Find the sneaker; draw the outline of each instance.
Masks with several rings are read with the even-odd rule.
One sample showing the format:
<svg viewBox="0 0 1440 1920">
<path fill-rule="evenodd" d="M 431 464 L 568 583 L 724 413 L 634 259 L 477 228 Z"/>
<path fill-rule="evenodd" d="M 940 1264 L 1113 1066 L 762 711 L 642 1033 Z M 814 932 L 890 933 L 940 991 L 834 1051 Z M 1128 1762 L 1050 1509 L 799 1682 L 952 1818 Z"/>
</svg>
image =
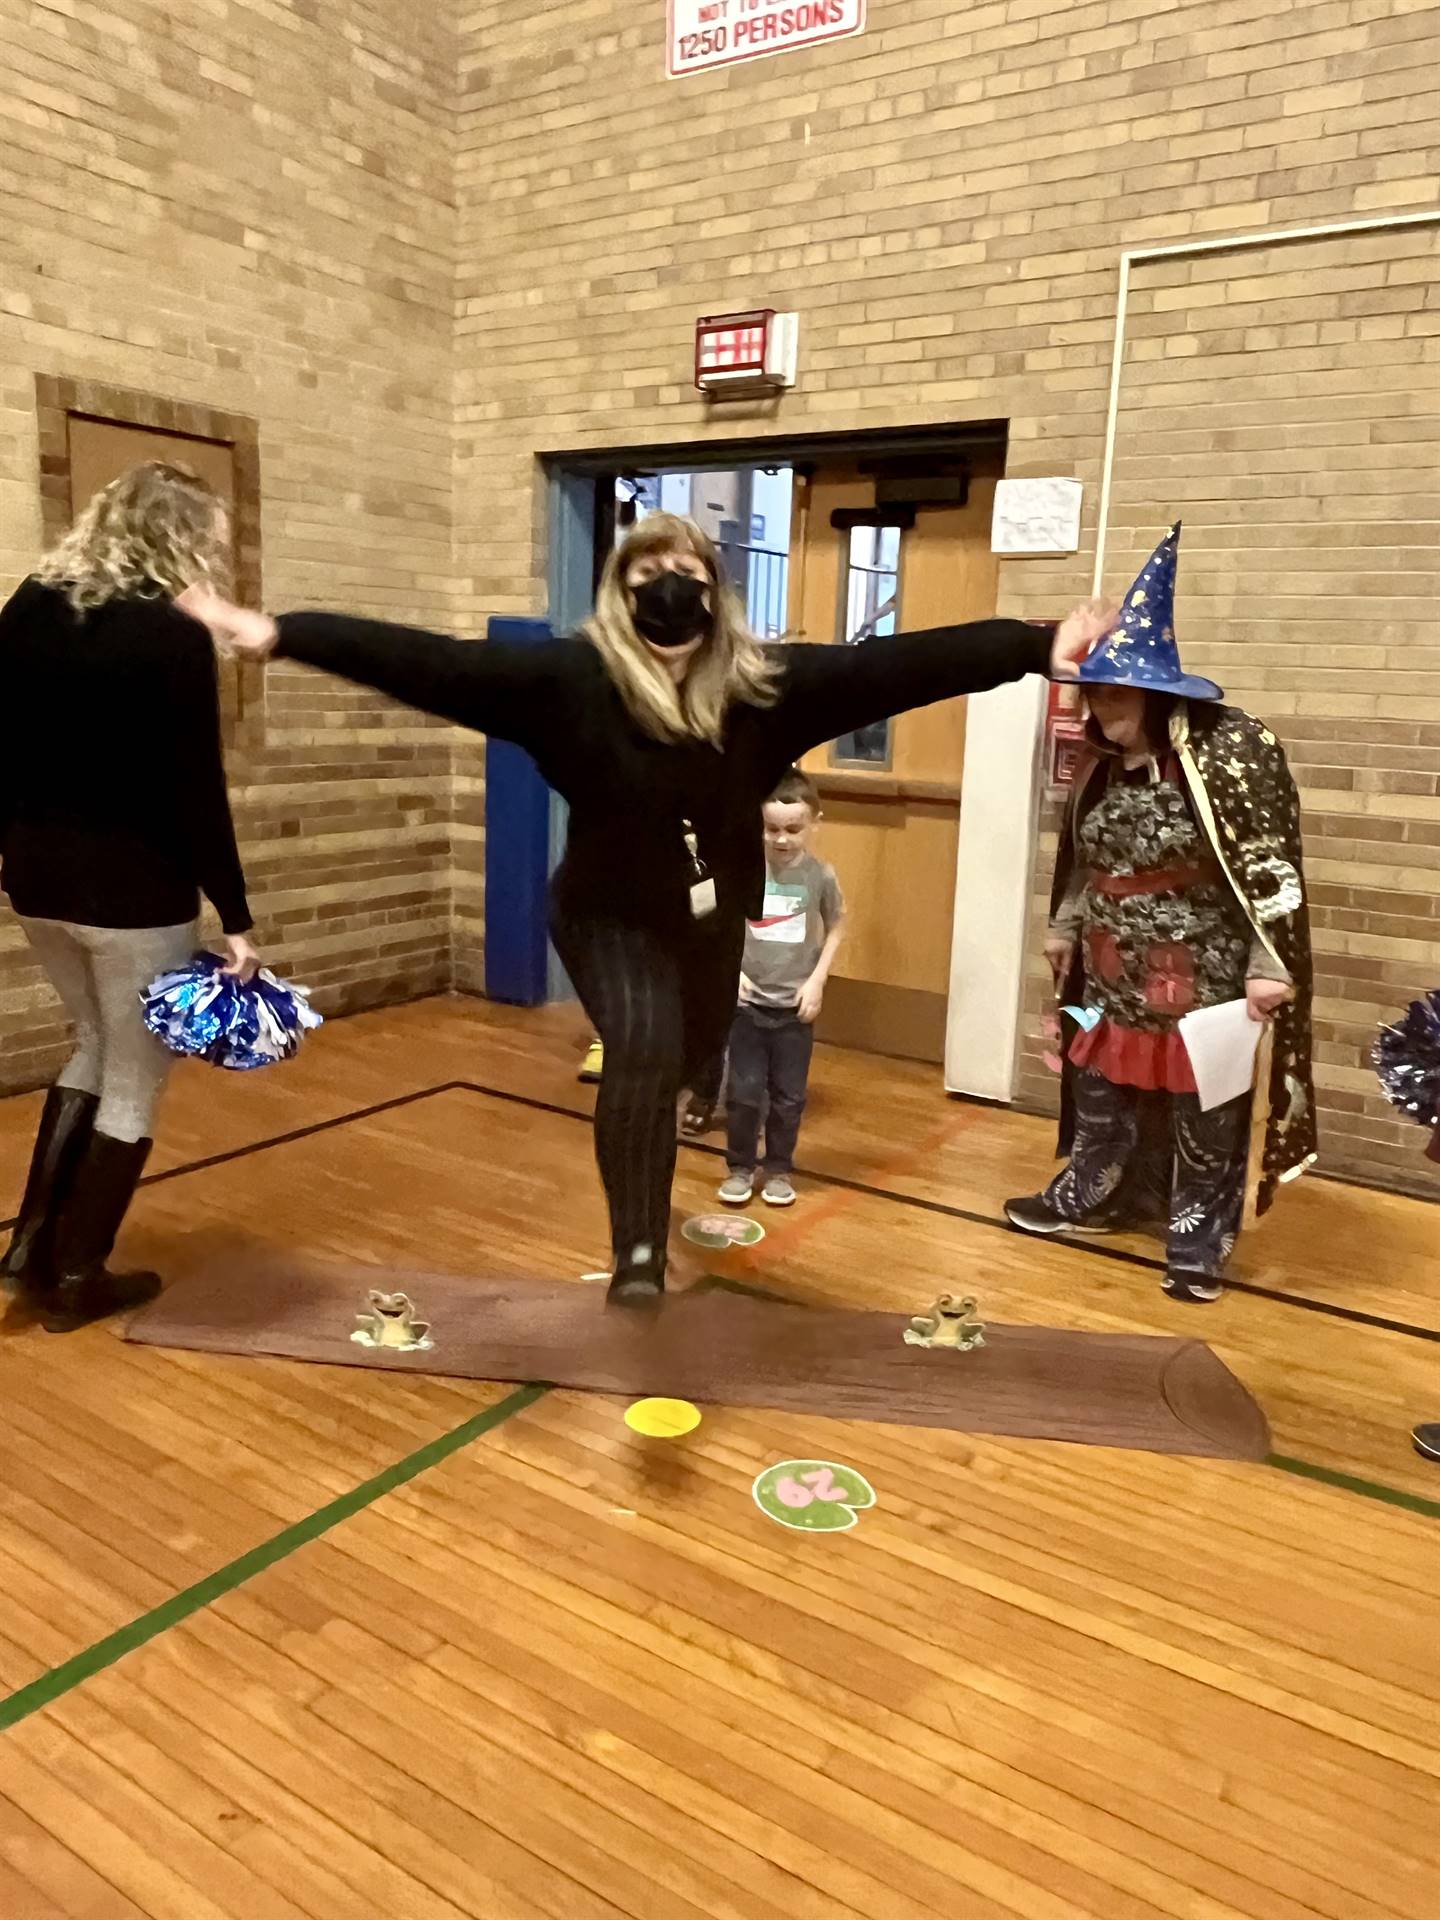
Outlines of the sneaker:
<svg viewBox="0 0 1440 1920">
<path fill-rule="evenodd" d="M 1051 1235 L 1063 1233 L 1078 1235 L 1099 1235 L 1117 1230 L 1113 1223 L 1101 1220 L 1084 1223 L 1072 1222 L 1053 1210 L 1041 1194 L 1012 1199 L 1004 1203 L 1004 1212 L 1009 1223 L 1020 1231 L 1035 1235 Z"/>
<path fill-rule="evenodd" d="M 1440 1461 L 1440 1423 L 1429 1423 L 1419 1425 L 1412 1430 L 1412 1440 L 1416 1451 L 1424 1457 L 1433 1461 Z"/>
<path fill-rule="evenodd" d="M 648 1244 L 635 1247 L 630 1258 L 618 1264 L 607 1290 L 607 1303 L 631 1306 L 642 1306 L 657 1303 L 664 1294 L 666 1263 L 663 1248 L 657 1255 Z"/>
<path fill-rule="evenodd" d="M 714 1119 L 714 1109 L 696 1104 L 692 1104 L 687 1107 L 682 1116 L 680 1126 L 681 1134 L 687 1137 L 695 1137 L 702 1136 L 710 1130 Z"/>
<path fill-rule="evenodd" d="M 742 1171 L 732 1171 L 718 1189 L 718 1198 L 727 1205 L 738 1206 L 748 1204 L 752 1197 L 754 1189 L 754 1173 Z"/>
<path fill-rule="evenodd" d="M 602 1079 L 604 1050 L 603 1043 L 598 1037 L 591 1040 L 578 1073 L 578 1080 L 585 1083 L 597 1083 Z"/>
<path fill-rule="evenodd" d="M 1162 1289 L 1172 1299 L 1193 1303 L 1212 1303 L 1222 1298 L 1223 1286 L 1217 1279 L 1200 1272 L 1170 1269 L 1162 1282 Z"/>
<path fill-rule="evenodd" d="M 783 1175 L 773 1175 L 766 1180 L 761 1196 L 763 1202 L 770 1205 L 781 1207 L 793 1205 L 798 1197 L 789 1176 Z"/>
</svg>

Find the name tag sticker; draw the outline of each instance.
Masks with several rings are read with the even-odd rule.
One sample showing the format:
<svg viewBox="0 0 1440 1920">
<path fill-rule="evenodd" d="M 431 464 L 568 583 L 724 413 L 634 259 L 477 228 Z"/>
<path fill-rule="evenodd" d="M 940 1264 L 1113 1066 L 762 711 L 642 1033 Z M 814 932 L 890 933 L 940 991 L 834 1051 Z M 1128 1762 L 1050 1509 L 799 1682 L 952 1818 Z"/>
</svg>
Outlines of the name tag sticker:
<svg viewBox="0 0 1440 1920">
<path fill-rule="evenodd" d="M 748 922 L 750 930 L 756 939 L 766 942 L 784 944 L 803 944 L 807 929 L 808 894 L 804 886 L 778 886 L 772 882 L 766 888 L 761 919 Z"/>
</svg>

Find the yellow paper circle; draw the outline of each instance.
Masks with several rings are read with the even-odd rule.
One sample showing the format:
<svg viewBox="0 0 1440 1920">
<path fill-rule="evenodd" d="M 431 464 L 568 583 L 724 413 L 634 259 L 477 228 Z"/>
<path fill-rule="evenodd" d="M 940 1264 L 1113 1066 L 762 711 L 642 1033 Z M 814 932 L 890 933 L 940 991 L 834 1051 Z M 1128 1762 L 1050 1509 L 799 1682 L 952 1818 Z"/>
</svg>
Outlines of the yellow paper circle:
<svg viewBox="0 0 1440 1920">
<path fill-rule="evenodd" d="M 626 1424 L 634 1431 L 648 1437 L 673 1438 L 692 1432 L 700 1423 L 702 1415 L 695 1406 L 682 1400 L 663 1398 L 647 1398 L 632 1404 L 626 1411 L 624 1417 Z"/>
</svg>

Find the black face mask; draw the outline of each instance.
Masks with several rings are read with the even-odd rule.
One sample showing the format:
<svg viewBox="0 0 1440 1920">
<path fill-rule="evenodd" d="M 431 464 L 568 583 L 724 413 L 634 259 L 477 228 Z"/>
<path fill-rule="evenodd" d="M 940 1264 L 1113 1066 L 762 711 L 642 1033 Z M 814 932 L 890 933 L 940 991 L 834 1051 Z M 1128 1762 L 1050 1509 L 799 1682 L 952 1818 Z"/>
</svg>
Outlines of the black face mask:
<svg viewBox="0 0 1440 1920">
<path fill-rule="evenodd" d="M 682 647 L 707 628 L 710 617 L 705 601 L 709 589 L 706 583 L 689 575 L 665 570 L 634 589 L 636 629 L 646 641 L 663 648 Z"/>
</svg>

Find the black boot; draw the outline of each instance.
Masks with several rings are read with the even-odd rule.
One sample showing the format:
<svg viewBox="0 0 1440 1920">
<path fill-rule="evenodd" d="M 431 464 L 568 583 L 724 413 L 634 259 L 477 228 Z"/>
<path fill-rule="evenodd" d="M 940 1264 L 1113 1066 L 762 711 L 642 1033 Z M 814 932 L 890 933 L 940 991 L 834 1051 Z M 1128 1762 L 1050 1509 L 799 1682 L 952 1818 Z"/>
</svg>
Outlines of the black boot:
<svg viewBox="0 0 1440 1920">
<path fill-rule="evenodd" d="M 54 1285 L 46 1299 L 42 1324 L 48 1332 L 68 1332 L 120 1310 L 145 1303 L 158 1293 L 162 1283 L 155 1273 L 113 1274 L 105 1266 L 154 1142 L 147 1139 L 130 1143 L 93 1131 L 62 1204 L 55 1229 L 53 1263 Z"/>
<path fill-rule="evenodd" d="M 46 1094 L 22 1202 L 7 1251 L 0 1263 L 0 1279 L 19 1292 L 35 1296 L 48 1287 L 53 1277 L 51 1268 L 54 1224 L 77 1166 L 91 1135 L 99 1098 L 93 1093 L 55 1085 Z"/>
</svg>

